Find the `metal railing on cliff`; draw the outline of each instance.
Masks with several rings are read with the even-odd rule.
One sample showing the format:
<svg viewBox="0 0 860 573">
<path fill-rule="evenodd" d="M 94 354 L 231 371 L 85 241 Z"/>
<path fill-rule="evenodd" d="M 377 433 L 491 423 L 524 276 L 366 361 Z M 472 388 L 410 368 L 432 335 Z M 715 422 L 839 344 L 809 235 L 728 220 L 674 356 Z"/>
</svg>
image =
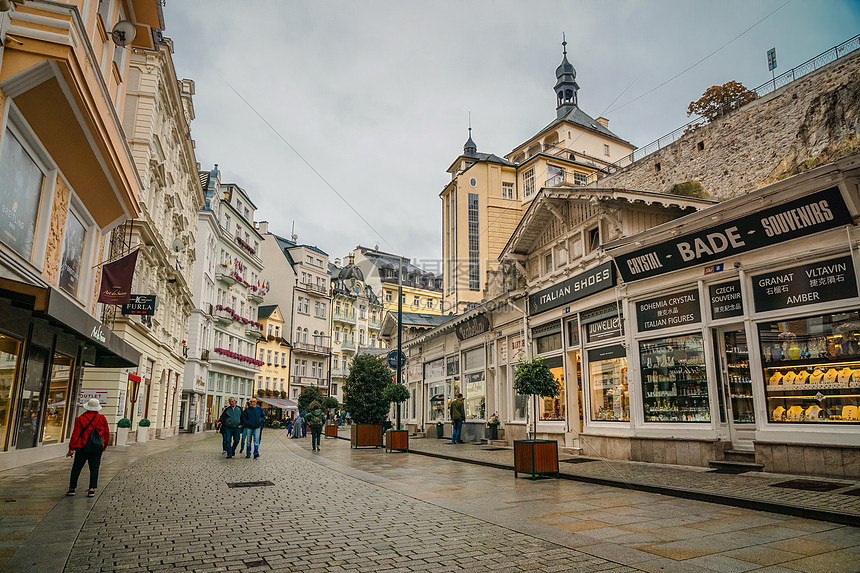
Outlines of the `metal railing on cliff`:
<svg viewBox="0 0 860 573">
<path fill-rule="evenodd" d="M 757 98 L 764 96 L 860 48 L 860 34 L 822 53 L 763 84 L 753 89 Z M 589 176 L 589 183 L 593 183 L 601 178 L 614 173 L 677 141 L 683 136 L 693 129 L 708 122 L 704 117 L 697 117 L 688 123 L 648 144 L 635 150 L 630 154 L 594 173 Z"/>
</svg>

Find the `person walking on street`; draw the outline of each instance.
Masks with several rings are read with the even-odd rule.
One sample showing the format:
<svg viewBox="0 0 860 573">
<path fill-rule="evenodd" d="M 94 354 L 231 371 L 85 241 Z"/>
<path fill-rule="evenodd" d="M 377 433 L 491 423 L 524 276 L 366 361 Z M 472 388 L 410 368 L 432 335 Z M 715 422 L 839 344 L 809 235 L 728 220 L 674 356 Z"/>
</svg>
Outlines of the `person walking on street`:
<svg viewBox="0 0 860 573">
<path fill-rule="evenodd" d="M 310 406 L 311 411 L 307 414 L 305 419 L 311 430 L 312 436 L 312 451 L 316 452 L 320 451 L 320 439 L 323 426 L 325 422 L 325 416 L 321 409 L 321 405 L 315 400 Z"/>
<path fill-rule="evenodd" d="M 67 495 L 74 496 L 78 480 L 84 465 L 88 464 L 90 473 L 87 497 L 94 497 L 98 482 L 98 477 L 101 457 L 109 442 L 110 433 L 106 418 L 99 413 L 101 406 L 98 398 L 92 398 L 83 406 L 86 411 L 75 420 L 74 429 L 69 444 L 68 456 L 74 458 Z"/>
<path fill-rule="evenodd" d="M 232 397 L 228 399 L 229 405 L 222 414 L 219 420 L 222 429 L 223 439 L 223 447 L 227 454 L 227 459 L 231 459 L 235 454 L 236 447 L 239 442 L 242 410 L 236 404 L 236 399 Z"/>
<path fill-rule="evenodd" d="M 307 421 L 306 417 L 307 415 L 307 411 L 301 413 L 301 417 L 303 421 L 301 425 L 301 437 L 305 439 L 307 432 Z"/>
<path fill-rule="evenodd" d="M 301 429 L 304 424 L 304 421 L 300 412 L 293 423 L 292 438 L 298 438 L 302 437 L 301 434 Z"/>
<path fill-rule="evenodd" d="M 241 424 L 244 429 L 242 434 L 247 445 L 246 458 L 250 458 L 251 454 L 251 447 L 253 441 L 253 450 L 254 459 L 259 458 L 259 446 L 262 428 L 265 420 L 265 416 L 262 407 L 257 404 L 257 399 L 252 397 L 249 402 L 247 408 L 242 412 L 241 419 Z"/>
<path fill-rule="evenodd" d="M 461 439 L 461 431 L 465 416 L 465 408 L 462 394 L 458 393 L 456 399 L 452 401 L 449 407 L 453 427 L 452 436 L 452 443 L 464 443 Z"/>
</svg>

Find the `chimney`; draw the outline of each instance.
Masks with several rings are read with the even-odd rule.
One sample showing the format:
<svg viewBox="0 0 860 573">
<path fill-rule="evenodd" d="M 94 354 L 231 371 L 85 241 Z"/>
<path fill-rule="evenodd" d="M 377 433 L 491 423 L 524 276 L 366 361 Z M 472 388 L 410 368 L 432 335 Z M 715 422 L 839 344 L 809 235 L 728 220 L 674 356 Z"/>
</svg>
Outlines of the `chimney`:
<svg viewBox="0 0 860 573">
<path fill-rule="evenodd" d="M 341 263 L 341 262 L 340 258 L 335 258 L 334 260 L 334 264 L 336 267 L 340 267 Z"/>
<path fill-rule="evenodd" d="M 268 221 L 258 221 L 256 224 L 259 233 L 264 235 L 268 233 Z"/>
<path fill-rule="evenodd" d="M 609 121 L 607 118 L 601 116 L 601 117 L 596 118 L 596 121 L 604 127 L 608 129 Z"/>
</svg>

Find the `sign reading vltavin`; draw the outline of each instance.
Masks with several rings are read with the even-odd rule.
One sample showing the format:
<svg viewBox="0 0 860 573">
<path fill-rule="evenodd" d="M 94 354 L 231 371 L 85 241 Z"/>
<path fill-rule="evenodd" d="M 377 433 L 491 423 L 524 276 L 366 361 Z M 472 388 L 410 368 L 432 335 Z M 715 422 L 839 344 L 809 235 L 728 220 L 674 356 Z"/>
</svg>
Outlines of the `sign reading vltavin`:
<svg viewBox="0 0 860 573">
<path fill-rule="evenodd" d="M 623 279 L 628 282 L 709 262 L 814 233 L 852 223 L 852 217 L 838 188 L 833 187 L 778 206 L 756 212 L 698 232 L 674 238 L 660 244 L 615 257 Z"/>
<path fill-rule="evenodd" d="M 754 303 L 757 312 L 852 298 L 857 296 L 857 286 L 853 263 L 851 255 L 816 263 L 793 267 L 770 273 L 753 276 L 752 280 Z"/>
</svg>

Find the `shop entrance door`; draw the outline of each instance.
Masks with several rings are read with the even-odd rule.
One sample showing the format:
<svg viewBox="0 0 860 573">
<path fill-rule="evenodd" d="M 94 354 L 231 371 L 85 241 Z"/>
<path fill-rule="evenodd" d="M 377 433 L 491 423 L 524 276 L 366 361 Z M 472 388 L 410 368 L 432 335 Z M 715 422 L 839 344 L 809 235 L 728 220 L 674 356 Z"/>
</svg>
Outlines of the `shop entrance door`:
<svg viewBox="0 0 860 573">
<path fill-rule="evenodd" d="M 732 447 L 736 449 L 752 450 L 755 433 L 755 423 L 752 386 L 749 362 L 749 350 L 746 333 L 742 325 L 732 325 L 717 329 L 716 338 L 720 356 L 722 392 Z"/>
</svg>

